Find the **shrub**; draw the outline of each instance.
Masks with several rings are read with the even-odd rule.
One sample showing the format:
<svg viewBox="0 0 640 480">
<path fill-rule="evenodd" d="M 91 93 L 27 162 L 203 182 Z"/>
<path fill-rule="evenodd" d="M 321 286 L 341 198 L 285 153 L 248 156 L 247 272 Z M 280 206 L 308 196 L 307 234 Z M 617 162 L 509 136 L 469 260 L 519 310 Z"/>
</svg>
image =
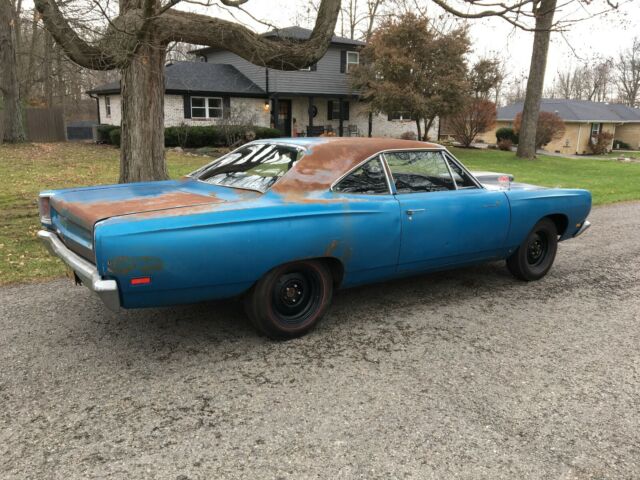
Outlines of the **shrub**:
<svg viewBox="0 0 640 480">
<path fill-rule="evenodd" d="M 401 139 L 406 140 L 416 140 L 417 136 L 415 132 L 411 131 L 407 131 L 403 133 L 402 133 L 400 137 Z"/>
<path fill-rule="evenodd" d="M 506 151 L 511 151 L 513 144 L 512 140 L 507 138 L 505 138 L 498 141 L 497 146 L 499 150 Z"/>
<path fill-rule="evenodd" d="M 510 127 L 502 127 L 496 130 L 496 136 L 498 145 L 502 140 L 510 140 L 514 144 L 518 144 L 518 136 L 514 129 Z"/>
<path fill-rule="evenodd" d="M 536 131 L 536 149 L 539 149 L 548 144 L 553 140 L 561 138 L 565 132 L 565 125 L 563 120 L 553 112 L 540 111 Z M 522 113 L 518 113 L 514 121 L 514 130 L 519 136 L 522 120 Z"/>
<path fill-rule="evenodd" d="M 97 137 L 96 139 L 97 143 L 107 144 L 111 144 L 110 133 L 112 131 L 121 128 L 115 125 L 110 125 L 104 124 L 97 126 Z"/>
<path fill-rule="evenodd" d="M 610 148 L 613 138 L 613 134 L 609 132 L 600 132 L 595 139 L 590 137 L 589 146 L 590 150 L 592 154 L 601 155 L 607 153 Z"/>
<path fill-rule="evenodd" d="M 281 131 L 273 128 L 265 127 L 252 127 L 252 129 L 255 133 L 256 139 L 263 139 L 278 138 L 283 136 Z"/>
<path fill-rule="evenodd" d="M 118 147 L 119 148 L 121 144 L 121 129 L 119 128 L 113 128 L 109 133 L 110 142 L 109 143 Z"/>
<path fill-rule="evenodd" d="M 478 135 L 487 131 L 495 125 L 496 119 L 496 107 L 495 103 L 485 100 L 475 99 L 471 99 L 458 111 L 447 118 L 448 123 L 453 133 L 453 137 L 464 147 L 469 147 L 475 140 Z"/>
<path fill-rule="evenodd" d="M 614 149 L 623 150 L 630 150 L 631 148 L 629 144 L 623 141 L 619 140 L 614 140 L 613 147 Z"/>
</svg>

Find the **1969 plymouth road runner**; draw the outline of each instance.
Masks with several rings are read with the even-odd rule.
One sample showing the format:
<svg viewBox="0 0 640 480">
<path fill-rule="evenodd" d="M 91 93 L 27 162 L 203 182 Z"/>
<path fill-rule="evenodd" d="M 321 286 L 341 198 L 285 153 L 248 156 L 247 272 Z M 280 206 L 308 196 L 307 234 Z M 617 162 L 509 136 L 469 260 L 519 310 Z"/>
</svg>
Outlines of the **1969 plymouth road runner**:
<svg viewBox="0 0 640 480">
<path fill-rule="evenodd" d="M 545 188 L 511 182 L 511 177 L 484 173 L 476 178 L 442 146 L 414 141 L 362 138 L 300 138 L 251 142 L 179 180 L 45 191 L 40 194 L 41 238 L 52 253 L 60 257 L 74 273 L 76 280 L 95 292 L 110 309 L 163 306 L 243 295 L 247 314 L 258 329 L 271 338 L 292 338 L 308 332 L 326 312 L 335 289 L 504 258 L 513 276 L 528 281 L 540 279 L 549 271 L 555 258 L 558 242 L 576 237 L 587 229 L 592 195 L 586 190 Z"/>
</svg>

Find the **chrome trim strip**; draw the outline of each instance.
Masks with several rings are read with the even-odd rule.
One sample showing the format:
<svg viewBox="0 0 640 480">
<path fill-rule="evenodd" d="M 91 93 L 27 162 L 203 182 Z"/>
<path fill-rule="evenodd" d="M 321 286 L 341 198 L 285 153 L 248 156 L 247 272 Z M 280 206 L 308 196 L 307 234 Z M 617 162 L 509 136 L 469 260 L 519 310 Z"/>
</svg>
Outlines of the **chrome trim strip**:
<svg viewBox="0 0 640 480">
<path fill-rule="evenodd" d="M 65 246 L 55 233 L 47 230 L 40 230 L 37 235 L 43 242 L 51 254 L 55 255 L 64 261 L 75 273 L 80 279 L 83 285 L 93 292 L 97 294 L 108 308 L 113 311 L 117 311 L 120 307 L 120 301 L 118 287 L 115 280 L 106 280 L 102 279 L 98 272 L 96 267 L 85 260 Z"/>
<path fill-rule="evenodd" d="M 590 228 L 591 224 L 591 222 L 587 221 L 585 221 L 580 228 L 574 235 L 573 237 L 575 238 L 581 235 L 587 230 Z"/>
</svg>

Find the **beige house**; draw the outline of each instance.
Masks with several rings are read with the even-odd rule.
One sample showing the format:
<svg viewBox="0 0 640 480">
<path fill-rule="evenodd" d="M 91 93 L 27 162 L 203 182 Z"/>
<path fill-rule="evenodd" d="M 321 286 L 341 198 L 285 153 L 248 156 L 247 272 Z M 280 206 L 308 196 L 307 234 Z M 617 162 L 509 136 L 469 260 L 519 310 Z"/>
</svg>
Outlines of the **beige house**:
<svg viewBox="0 0 640 480">
<path fill-rule="evenodd" d="M 553 141 L 544 147 L 546 151 L 569 154 L 586 154 L 590 152 L 589 147 L 590 140 L 602 132 L 611 132 L 614 137 L 611 146 L 617 141 L 621 141 L 629 145 L 630 149 L 640 149 L 640 109 L 636 109 L 620 104 L 560 99 L 543 99 L 541 103 L 541 110 L 555 113 L 563 119 L 566 126 L 566 130 L 562 138 Z M 516 115 L 522 111 L 523 103 L 519 102 L 498 109 L 497 116 L 497 123 L 493 129 L 477 136 L 477 140 L 487 143 L 496 143 L 496 130 L 503 127 L 512 127 Z"/>
</svg>

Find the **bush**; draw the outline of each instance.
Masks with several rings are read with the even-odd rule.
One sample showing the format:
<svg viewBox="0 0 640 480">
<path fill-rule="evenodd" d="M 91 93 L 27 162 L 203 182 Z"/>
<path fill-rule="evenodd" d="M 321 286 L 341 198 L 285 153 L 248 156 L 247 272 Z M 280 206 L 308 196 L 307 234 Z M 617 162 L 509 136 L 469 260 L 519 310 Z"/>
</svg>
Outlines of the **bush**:
<svg viewBox="0 0 640 480">
<path fill-rule="evenodd" d="M 110 133 L 114 130 L 121 128 L 116 125 L 109 125 L 103 124 L 105 125 L 97 125 L 97 137 L 96 139 L 97 143 L 106 144 L 111 144 Z"/>
<path fill-rule="evenodd" d="M 254 137 L 248 133 L 255 133 L 255 139 L 261 139 L 278 138 L 283 135 L 280 131 L 272 128 L 264 127 L 230 126 L 221 127 L 208 125 L 202 126 L 189 126 L 184 124 L 179 126 L 165 128 L 165 147 L 199 148 L 206 147 L 226 147 L 230 141 L 236 142 L 238 138 L 246 136 Z M 113 126 L 107 126 L 110 127 L 108 135 L 109 140 L 104 142 L 115 145 L 119 147 L 121 138 L 120 128 Z"/>
<path fill-rule="evenodd" d="M 594 139 L 590 137 L 589 146 L 591 153 L 598 155 L 606 154 L 609 150 L 613 139 L 613 134 L 609 132 L 602 132 Z"/>
<path fill-rule="evenodd" d="M 623 141 L 619 140 L 614 140 L 613 147 L 614 149 L 621 150 L 631 150 L 631 148 L 629 144 Z"/>
<path fill-rule="evenodd" d="M 112 145 L 114 145 L 119 148 L 121 144 L 121 129 L 119 128 L 115 128 L 110 130 L 109 135 L 110 141 L 108 142 Z"/>
<path fill-rule="evenodd" d="M 476 139 L 479 134 L 486 132 L 495 126 L 496 119 L 496 105 L 492 101 L 477 99 L 471 99 L 466 102 L 463 107 L 446 119 L 450 129 L 453 133 L 453 137 L 464 147 L 469 147 Z"/>
<path fill-rule="evenodd" d="M 564 134 L 566 129 L 564 121 L 559 116 L 554 113 L 545 111 L 540 111 L 537 124 L 535 141 L 537 150 L 548 144 L 553 140 L 561 139 Z M 519 135 L 522 122 L 522 113 L 518 113 L 515 118 L 514 123 L 514 131 Z"/>
<path fill-rule="evenodd" d="M 400 135 L 400 138 L 404 140 L 416 140 L 417 136 L 415 132 L 411 131 L 406 131 Z"/>
<path fill-rule="evenodd" d="M 518 136 L 514 129 L 510 127 L 503 127 L 496 130 L 496 136 L 498 145 L 502 140 L 509 140 L 512 142 L 512 146 L 518 144 Z"/>
<path fill-rule="evenodd" d="M 511 151 L 513 144 L 512 140 L 507 138 L 506 138 L 499 140 L 497 144 L 498 149 L 504 151 Z"/>
</svg>

